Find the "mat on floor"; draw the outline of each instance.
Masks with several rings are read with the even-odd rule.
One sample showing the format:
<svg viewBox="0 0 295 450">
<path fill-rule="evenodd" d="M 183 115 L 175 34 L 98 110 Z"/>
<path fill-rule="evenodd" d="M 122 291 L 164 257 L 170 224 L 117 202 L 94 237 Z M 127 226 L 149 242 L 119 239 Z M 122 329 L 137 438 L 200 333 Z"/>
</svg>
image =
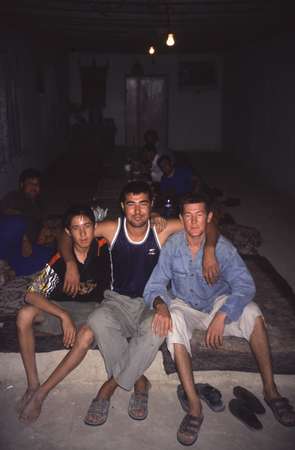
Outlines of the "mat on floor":
<svg viewBox="0 0 295 450">
<path fill-rule="evenodd" d="M 258 255 L 244 256 L 246 263 L 255 280 L 257 292 L 255 300 L 262 309 L 267 325 L 272 353 L 275 373 L 295 374 L 295 295 L 290 287 L 269 262 L 266 258 Z M 202 370 L 235 370 L 257 372 L 257 367 L 246 340 L 235 338 L 226 338 L 222 349 L 216 351 L 208 349 L 203 345 L 203 333 L 196 332 L 192 338 L 193 360 L 193 369 L 197 371 Z M 28 283 L 28 279 L 24 279 L 22 283 L 18 281 L 19 296 L 13 304 L 9 302 L 8 298 L 4 309 L 0 304 L 0 352 L 18 352 L 15 322 L 15 313 L 18 303 L 21 299 L 21 287 Z M 47 352 L 63 348 L 62 336 L 36 336 L 36 352 Z M 164 367 L 167 374 L 175 373 L 176 369 L 165 344 L 161 347 Z"/>
</svg>

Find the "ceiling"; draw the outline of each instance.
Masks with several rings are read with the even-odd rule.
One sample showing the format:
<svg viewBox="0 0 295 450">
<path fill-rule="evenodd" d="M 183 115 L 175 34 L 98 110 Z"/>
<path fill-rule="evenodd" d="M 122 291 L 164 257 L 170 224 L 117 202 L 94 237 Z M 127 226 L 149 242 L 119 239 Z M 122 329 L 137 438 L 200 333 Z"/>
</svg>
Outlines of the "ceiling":
<svg viewBox="0 0 295 450">
<path fill-rule="evenodd" d="M 279 0 L 193 0 L 139 0 L 135 1 L 129 0 L 106 1 L 100 0 L 6 0 L 2 0 L 0 8 L 0 28 L 5 29 L 23 31 L 29 34 L 39 42 L 46 42 L 66 49 L 108 52 L 145 53 L 150 45 L 154 45 L 159 53 L 175 52 L 179 53 L 192 52 L 221 52 L 276 35 L 291 30 L 294 25 L 294 16 L 292 12 L 293 1 Z M 176 44 L 172 49 L 165 46 L 165 40 L 169 28 L 175 33 Z"/>
</svg>

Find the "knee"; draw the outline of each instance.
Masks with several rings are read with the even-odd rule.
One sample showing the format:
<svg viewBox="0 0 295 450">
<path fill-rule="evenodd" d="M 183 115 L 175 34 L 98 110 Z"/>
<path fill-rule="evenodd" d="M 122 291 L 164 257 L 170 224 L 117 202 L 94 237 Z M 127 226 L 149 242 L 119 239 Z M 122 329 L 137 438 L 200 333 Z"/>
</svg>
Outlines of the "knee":
<svg viewBox="0 0 295 450">
<path fill-rule="evenodd" d="M 28 305 L 27 305 L 25 306 L 24 306 L 18 311 L 16 321 L 16 325 L 18 330 L 21 331 L 27 329 L 28 327 L 32 327 L 34 319 L 38 313 L 37 309 L 32 306 Z"/>
<path fill-rule="evenodd" d="M 90 327 L 86 325 L 82 326 L 78 333 L 77 338 L 77 345 L 81 348 L 85 349 L 89 349 L 91 346 L 93 342 L 94 338 L 94 334 Z"/>
<path fill-rule="evenodd" d="M 104 331 L 105 329 L 110 327 L 112 323 L 111 316 L 110 312 L 109 311 L 102 308 L 99 308 L 92 313 L 91 313 L 88 319 L 87 324 L 89 329 L 93 330 L 93 333 L 100 333 Z"/>
<path fill-rule="evenodd" d="M 244 337 L 248 340 L 250 340 L 254 330 L 257 326 L 260 327 L 265 327 L 263 316 L 261 311 L 257 304 L 253 302 L 250 302 L 245 308 L 243 312 L 241 323 L 241 327 L 243 332 L 244 332 Z"/>
<path fill-rule="evenodd" d="M 179 311 L 181 310 L 175 308 L 171 311 L 171 315 L 173 330 L 177 330 L 179 333 L 182 332 L 186 328 L 186 324 L 182 311 Z"/>
</svg>

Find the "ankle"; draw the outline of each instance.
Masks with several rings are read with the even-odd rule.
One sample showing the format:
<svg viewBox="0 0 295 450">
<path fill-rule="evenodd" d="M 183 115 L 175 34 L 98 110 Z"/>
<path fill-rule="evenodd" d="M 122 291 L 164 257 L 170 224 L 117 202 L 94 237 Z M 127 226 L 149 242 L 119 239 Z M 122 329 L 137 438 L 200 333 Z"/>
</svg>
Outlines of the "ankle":
<svg viewBox="0 0 295 450">
<path fill-rule="evenodd" d="M 274 384 L 273 384 L 269 386 L 264 386 L 264 388 L 263 393 L 265 398 L 270 400 L 273 399 L 280 398 L 281 396 L 277 389 L 276 385 Z"/>
<path fill-rule="evenodd" d="M 202 415 L 202 405 L 199 399 L 196 399 L 196 400 L 188 402 L 189 410 L 189 414 L 193 415 L 194 416 L 198 417 Z"/>
<path fill-rule="evenodd" d="M 138 379 L 134 385 L 134 390 L 135 392 L 146 391 L 148 388 L 150 384 L 150 383 L 147 378 L 143 375 Z"/>
<path fill-rule="evenodd" d="M 202 416 L 202 406 L 200 405 L 196 406 L 196 405 L 193 407 L 189 407 L 189 414 L 193 416 L 198 417 Z"/>
<path fill-rule="evenodd" d="M 38 401 L 43 402 L 48 395 L 49 393 L 50 392 L 46 390 L 41 386 L 39 386 L 39 387 L 35 392 L 34 396 Z"/>
<path fill-rule="evenodd" d="M 30 393 L 34 392 L 38 390 L 40 386 L 40 385 L 39 381 L 38 383 L 30 384 L 27 388 L 26 392 L 29 393 Z"/>
</svg>

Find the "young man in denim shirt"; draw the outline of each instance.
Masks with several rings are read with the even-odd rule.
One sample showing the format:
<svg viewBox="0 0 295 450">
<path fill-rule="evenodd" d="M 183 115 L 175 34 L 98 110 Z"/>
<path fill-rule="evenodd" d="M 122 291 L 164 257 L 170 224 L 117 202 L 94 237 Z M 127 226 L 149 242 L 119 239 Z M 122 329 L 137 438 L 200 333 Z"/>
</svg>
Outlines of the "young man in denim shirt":
<svg viewBox="0 0 295 450">
<path fill-rule="evenodd" d="M 181 444 L 190 445 L 196 441 L 203 419 L 201 403 L 195 388 L 191 362 L 191 353 L 190 340 L 194 329 L 206 330 L 205 342 L 208 347 L 217 348 L 223 344 L 223 336 L 235 336 L 247 339 L 255 356 L 262 377 L 264 398 L 273 411 L 276 417 L 285 426 L 295 426 L 295 414 L 287 399 L 283 399 L 279 393 L 274 382 L 268 339 L 261 310 L 252 300 L 255 294 L 255 283 L 234 246 L 220 235 L 216 249 L 216 254 L 220 269 L 220 276 L 214 284 L 209 285 L 204 279 L 201 266 L 206 229 L 213 216 L 206 197 L 201 195 L 188 195 L 180 202 L 180 217 L 185 228 L 170 238 L 162 249 L 158 262 L 144 291 L 144 298 L 147 305 L 156 310 L 152 325 L 155 334 L 167 337 L 167 346 L 176 364 L 180 380 L 188 399 L 189 410 L 178 430 L 177 437 Z M 166 290 L 170 281 L 171 291 Z"/>
</svg>

